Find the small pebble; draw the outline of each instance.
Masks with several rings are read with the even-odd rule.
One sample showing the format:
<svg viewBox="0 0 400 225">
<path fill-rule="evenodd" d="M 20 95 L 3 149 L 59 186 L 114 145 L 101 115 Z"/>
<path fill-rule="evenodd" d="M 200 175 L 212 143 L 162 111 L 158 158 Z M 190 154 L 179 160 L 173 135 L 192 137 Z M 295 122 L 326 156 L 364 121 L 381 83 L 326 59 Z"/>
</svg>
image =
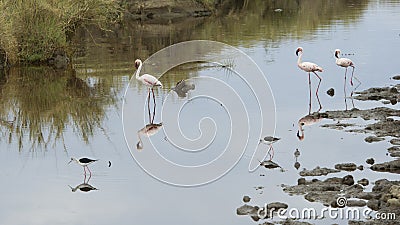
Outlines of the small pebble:
<svg viewBox="0 0 400 225">
<path fill-rule="evenodd" d="M 250 197 L 246 195 L 246 196 L 243 197 L 243 202 L 247 203 L 250 202 L 251 198 Z"/>
<path fill-rule="evenodd" d="M 369 136 L 364 139 L 364 140 L 369 143 L 383 141 L 384 139 L 384 138 L 373 136 Z"/>
<path fill-rule="evenodd" d="M 375 160 L 372 158 L 370 158 L 366 160 L 366 163 L 372 165 L 374 164 Z"/>
<path fill-rule="evenodd" d="M 302 185 L 306 184 L 306 179 L 304 178 L 299 178 L 298 181 L 298 185 Z"/>
<path fill-rule="evenodd" d="M 335 92 L 336 91 L 332 88 L 330 88 L 327 92 L 328 95 L 332 97 L 334 96 Z"/>
<path fill-rule="evenodd" d="M 362 179 L 356 182 L 359 184 L 365 186 L 369 185 L 369 180 L 365 178 Z"/>
<path fill-rule="evenodd" d="M 354 184 L 354 180 L 352 175 L 348 175 L 342 178 L 342 184 L 348 185 L 350 186 Z"/>
<path fill-rule="evenodd" d="M 400 145 L 400 139 L 396 138 L 392 139 L 391 138 L 390 143 L 393 145 Z"/>
</svg>

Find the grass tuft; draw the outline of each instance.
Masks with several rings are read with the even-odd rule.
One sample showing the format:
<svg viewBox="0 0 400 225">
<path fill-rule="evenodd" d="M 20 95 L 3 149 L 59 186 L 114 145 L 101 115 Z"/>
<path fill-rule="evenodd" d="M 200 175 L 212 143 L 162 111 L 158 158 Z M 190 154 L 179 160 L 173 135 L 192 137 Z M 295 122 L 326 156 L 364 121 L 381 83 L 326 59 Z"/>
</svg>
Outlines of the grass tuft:
<svg viewBox="0 0 400 225">
<path fill-rule="evenodd" d="M 22 1 L 18 0 L 2 0 L 0 3 L 0 48 L 5 51 L 7 60 L 11 63 L 16 63 L 21 62 L 32 63 L 43 62 L 49 59 L 56 50 L 61 49 L 65 50 L 69 39 L 79 25 L 95 24 L 100 27 L 104 27 L 105 25 L 118 20 L 120 11 L 118 3 L 114 0 L 26 0 Z"/>
</svg>

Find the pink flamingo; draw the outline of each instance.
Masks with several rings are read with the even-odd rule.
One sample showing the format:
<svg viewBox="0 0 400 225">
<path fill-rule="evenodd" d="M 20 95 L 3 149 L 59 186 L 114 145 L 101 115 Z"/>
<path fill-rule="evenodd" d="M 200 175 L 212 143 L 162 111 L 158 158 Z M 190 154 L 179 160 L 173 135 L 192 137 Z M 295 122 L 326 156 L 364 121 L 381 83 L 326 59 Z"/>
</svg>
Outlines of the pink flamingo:
<svg viewBox="0 0 400 225">
<path fill-rule="evenodd" d="M 322 110 L 322 106 L 319 99 L 318 93 L 321 81 L 322 81 L 322 79 L 316 72 L 316 71 L 321 72 L 323 72 L 323 69 L 321 67 L 314 63 L 310 62 L 301 62 L 301 58 L 303 53 L 303 49 L 302 47 L 298 47 L 296 51 L 296 55 L 298 56 L 297 64 L 300 69 L 306 72 L 308 72 L 309 87 L 310 93 L 309 112 L 310 114 L 311 112 L 311 82 L 310 73 L 312 72 L 316 75 L 319 80 L 318 86 L 316 90 L 316 96 L 320 107 L 318 111 Z"/>
<path fill-rule="evenodd" d="M 351 59 L 345 58 L 341 58 L 340 55 L 341 52 L 340 49 L 336 49 L 335 52 L 335 57 L 337 58 L 336 60 L 336 64 L 341 67 L 345 67 L 345 81 L 346 83 L 346 79 L 347 69 L 349 66 L 353 68 L 352 71 L 352 75 L 350 81 L 350 83 L 353 87 L 353 79 L 355 66 Z"/>
<path fill-rule="evenodd" d="M 139 76 L 143 64 L 141 60 L 140 59 L 136 59 L 135 62 L 135 66 L 137 70 L 135 74 L 136 79 L 139 81 L 140 81 L 149 88 L 148 93 L 148 106 L 149 108 L 150 98 L 150 90 L 152 91 L 154 107 L 156 106 L 154 91 L 153 87 L 162 87 L 162 83 L 156 78 L 153 76 L 148 74 L 144 74 L 141 76 Z M 149 117 L 150 119 L 150 115 L 149 113 Z"/>
</svg>

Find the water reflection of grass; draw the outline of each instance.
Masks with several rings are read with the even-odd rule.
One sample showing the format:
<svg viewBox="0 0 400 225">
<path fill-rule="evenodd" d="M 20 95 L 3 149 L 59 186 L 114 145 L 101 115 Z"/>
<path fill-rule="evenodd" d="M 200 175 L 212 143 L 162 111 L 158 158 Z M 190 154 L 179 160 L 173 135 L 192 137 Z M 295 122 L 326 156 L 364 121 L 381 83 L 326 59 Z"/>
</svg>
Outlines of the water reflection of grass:
<svg viewBox="0 0 400 225">
<path fill-rule="evenodd" d="M 198 28 L 199 32 L 195 32 L 195 36 L 201 36 L 201 38 L 209 38 L 231 44 L 247 46 L 254 44 L 254 41 L 266 40 L 269 42 L 277 42 L 283 39 L 291 38 L 295 39 L 302 38 L 312 35 L 315 30 L 329 28 L 333 24 L 343 24 L 348 25 L 355 22 L 361 17 L 363 12 L 368 6 L 368 0 L 352 1 L 341 0 L 323 1 L 306 0 L 302 1 L 266 1 L 260 0 L 250 1 L 242 0 L 238 1 L 225 1 L 219 14 L 223 15 L 208 21 Z M 233 7 L 228 2 L 234 3 L 237 7 Z M 274 11 L 277 9 L 282 9 L 282 11 Z"/>
<path fill-rule="evenodd" d="M 23 68 L 11 68 L 10 73 L 2 79 L 0 86 L 1 93 L 0 98 L 0 122 L 0 128 L 1 138 L 6 138 L 10 144 L 16 141 L 20 150 L 24 147 L 24 143 L 29 143 L 32 149 L 52 147 L 60 140 L 64 145 L 64 132 L 69 128 L 87 144 L 91 136 L 93 136 L 97 128 L 102 130 L 102 124 L 105 117 L 106 109 L 116 102 L 116 96 L 111 90 L 101 79 L 90 88 L 85 81 L 77 77 L 74 71 L 56 71 L 51 68 L 45 67 L 25 67 Z"/>
<path fill-rule="evenodd" d="M 91 29 L 90 33 L 86 30 L 80 29 L 74 39 L 78 49 L 81 49 L 86 58 L 80 56 L 75 59 L 75 63 L 80 63 L 85 65 L 89 68 L 103 69 L 107 71 L 123 70 L 130 75 L 134 73 L 133 61 L 137 58 L 146 59 L 152 54 L 172 44 L 184 41 L 197 39 L 221 41 L 230 45 L 247 47 L 262 42 L 266 47 L 271 45 L 279 47 L 281 40 L 310 38 L 317 29 L 329 29 L 332 25 L 341 24 L 347 26 L 358 21 L 368 7 L 368 0 L 353 1 L 338 0 L 326 1 L 314 1 L 310 0 L 300 1 L 271 1 L 257 0 L 253 1 L 222 1 L 227 5 L 225 10 L 224 5 L 217 11 L 220 15 L 209 18 L 194 18 L 177 21 L 173 23 L 155 24 L 124 20 L 118 28 L 112 33 L 106 33 L 100 30 Z M 181 79 L 185 79 L 193 75 L 186 71 L 186 75 L 182 74 L 170 77 L 164 76 L 160 79 L 164 84 L 173 86 Z M 186 53 L 196 53 L 196 49 L 188 49 Z M 103 43 L 99 45 L 94 44 L 93 39 L 97 43 Z M 277 13 L 275 9 L 283 9 Z M 164 62 L 156 62 L 161 64 Z"/>
</svg>

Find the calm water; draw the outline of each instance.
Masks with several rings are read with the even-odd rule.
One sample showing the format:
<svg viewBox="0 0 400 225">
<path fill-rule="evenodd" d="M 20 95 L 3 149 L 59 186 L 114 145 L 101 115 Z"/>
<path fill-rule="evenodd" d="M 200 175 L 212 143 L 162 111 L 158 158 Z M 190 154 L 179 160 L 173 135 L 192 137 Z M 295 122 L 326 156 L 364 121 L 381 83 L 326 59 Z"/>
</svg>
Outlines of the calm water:
<svg viewBox="0 0 400 225">
<path fill-rule="evenodd" d="M 282 191 L 281 184 L 295 184 L 299 176 L 294 166 L 295 160 L 293 154 L 296 149 L 300 150 L 300 168 L 332 167 L 339 162 L 353 162 L 365 165 L 365 158 L 374 157 L 377 162 L 392 160 L 386 153 L 388 141 L 371 144 L 364 142 L 366 135 L 326 129 L 318 126 L 333 121 L 322 121 L 305 127 L 305 139 L 300 142 L 296 136 L 298 120 L 308 114 L 308 76 L 297 68 L 295 51 L 298 46 L 304 47 L 303 60 L 316 62 L 324 68 L 319 96 L 324 110 L 345 109 L 343 86 L 344 70 L 335 66 L 334 49 L 338 48 L 356 63 L 356 75 L 363 83 L 358 89 L 395 84 L 389 78 L 400 72 L 397 65 L 400 46 L 400 1 L 302 1 L 298 4 L 291 1 L 268 2 L 256 1 L 223 18 L 203 18 L 162 25 L 127 22 L 116 33 L 80 32 L 75 45 L 81 50 L 74 60 L 75 72 L 58 72 L 48 68 L 12 68 L 8 76 L 0 75 L 0 147 L 1 183 L 0 224 L 115 224 L 150 223 L 183 224 L 189 221 L 193 224 L 255 224 L 250 218 L 236 215 L 236 208 L 242 205 L 242 195 L 251 195 L 251 204 L 260 205 L 274 201 L 287 202 L 290 208 L 323 207 L 318 203 L 309 203 L 301 196 L 289 196 Z M 247 149 L 240 161 L 232 170 L 216 182 L 193 188 L 183 188 L 165 184 L 150 176 L 134 161 L 130 149 L 136 158 L 137 132 L 149 122 L 145 105 L 147 89 L 134 80 L 129 84 L 128 97 L 124 99 L 124 94 L 134 71 L 133 62 L 136 58 L 146 59 L 154 53 L 172 44 L 195 39 L 204 39 L 220 41 L 238 48 L 251 57 L 264 73 L 273 94 L 276 111 L 264 119 L 268 121 L 276 115 L 276 135 L 283 139 L 274 145 L 275 153 L 273 160 L 283 167 L 284 171 L 259 169 L 252 173 L 247 172 L 253 151 Z M 205 127 L 205 140 L 215 138 L 205 152 L 190 153 L 177 151 L 170 140 L 175 140 L 161 131 L 150 138 L 162 155 L 175 163 L 194 165 L 206 163 L 221 154 L 229 141 L 230 124 L 226 109 L 238 111 L 235 105 L 227 102 L 222 105 L 211 99 L 193 99 L 181 110 L 180 125 L 183 133 L 191 139 L 199 137 L 199 120 L 208 116 L 218 122 L 216 135 L 212 127 Z M 232 86 L 246 100 L 245 105 L 251 118 L 257 119 L 258 107 L 248 88 L 236 74 L 228 69 L 205 63 L 183 65 L 167 72 L 160 78 L 165 87 L 156 91 L 156 112 L 154 123 L 164 122 L 165 129 L 174 125 L 161 113 L 163 100 L 166 108 L 177 109 L 188 98 L 181 98 L 169 90 L 181 79 L 190 79 L 197 87 L 188 94 L 216 91 L 217 85 L 207 83 L 206 77 L 212 76 Z M 83 156 L 99 159 L 91 168 L 93 175 L 85 179 L 82 168 L 75 164 L 67 164 L 70 158 Z M 351 173 L 357 180 L 365 177 L 372 181 L 382 178 L 398 179 L 397 175 L 376 173 L 367 169 Z M 263 129 L 263 135 L 270 134 L 275 126 L 263 126 L 256 119 L 249 122 L 252 127 Z M 85 182 L 98 189 L 87 193 L 70 190 Z M 146 137 L 142 137 L 144 158 L 154 150 Z M 368 108 L 383 105 L 378 102 L 355 102 L 356 108 Z M 126 145 L 122 123 L 122 110 L 124 104 L 124 120 L 130 119 L 125 129 L 131 148 Z M 332 86 L 337 94 L 332 98 L 324 93 Z M 249 142 L 257 142 L 257 132 L 251 131 Z M 318 225 L 333 221 L 309 221 Z M 233 69 L 240 67 L 240 62 L 232 62 Z M 318 109 L 314 96 L 312 110 Z M 157 164 L 154 168 L 170 173 Z M 255 190 L 255 186 L 264 186 L 263 191 Z M 334 176 L 343 176 L 348 173 L 339 173 Z M 284 11 L 275 12 L 278 7 Z M 267 147 L 260 145 L 261 151 Z M 343 224 L 347 221 L 334 221 Z"/>
</svg>

